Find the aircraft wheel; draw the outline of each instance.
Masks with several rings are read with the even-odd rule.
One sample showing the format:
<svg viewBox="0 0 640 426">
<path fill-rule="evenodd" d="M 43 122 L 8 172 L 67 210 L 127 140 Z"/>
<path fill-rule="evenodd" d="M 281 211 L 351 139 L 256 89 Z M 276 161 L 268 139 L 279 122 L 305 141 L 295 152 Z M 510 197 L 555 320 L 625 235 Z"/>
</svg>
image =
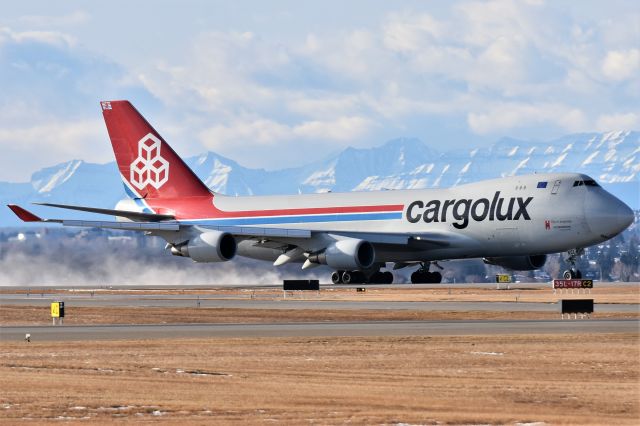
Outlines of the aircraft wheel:
<svg viewBox="0 0 640 426">
<path fill-rule="evenodd" d="M 426 278 L 425 274 L 424 273 L 419 271 L 416 271 L 411 274 L 411 282 L 415 284 L 424 283 Z"/>
<path fill-rule="evenodd" d="M 340 284 L 342 281 L 342 275 L 341 271 L 334 271 L 331 275 L 331 279 L 333 283 L 334 284 Z"/>
<path fill-rule="evenodd" d="M 387 271 L 382 274 L 383 276 L 382 283 L 385 284 L 392 284 L 393 282 L 394 277 L 392 273 L 389 271 Z"/>
<path fill-rule="evenodd" d="M 366 282 L 365 278 L 366 278 L 362 272 L 358 271 L 345 271 L 342 275 L 342 282 L 345 284 L 360 284 Z"/>
<path fill-rule="evenodd" d="M 353 271 L 351 272 L 352 278 L 351 282 L 357 284 L 363 284 L 367 282 L 367 281 L 366 277 L 364 273 L 360 271 Z"/>
<path fill-rule="evenodd" d="M 436 283 L 441 283 L 442 281 L 442 274 L 439 272 L 434 272 L 430 274 L 432 279 L 431 282 Z"/>
<path fill-rule="evenodd" d="M 377 273 L 372 274 L 370 278 L 369 277 L 369 282 L 373 284 L 384 284 L 384 274 L 380 272 L 375 272 Z"/>
<path fill-rule="evenodd" d="M 564 271 L 563 276 L 564 279 L 581 279 L 582 275 L 581 271 L 572 269 L 571 269 Z"/>
</svg>

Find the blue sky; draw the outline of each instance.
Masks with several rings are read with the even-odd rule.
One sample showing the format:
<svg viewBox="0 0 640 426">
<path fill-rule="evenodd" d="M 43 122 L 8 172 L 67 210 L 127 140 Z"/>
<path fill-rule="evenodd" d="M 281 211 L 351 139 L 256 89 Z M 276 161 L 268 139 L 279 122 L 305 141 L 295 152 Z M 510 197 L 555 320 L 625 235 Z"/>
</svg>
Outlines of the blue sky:
<svg viewBox="0 0 640 426">
<path fill-rule="evenodd" d="M 348 146 L 373 147 L 398 136 L 418 137 L 440 151 L 488 144 L 503 136 L 531 139 L 550 139 L 567 133 L 640 128 L 640 6 L 630 1 L 493 1 L 315 1 L 205 1 L 11 2 L 4 5 L 0 21 L 0 146 L 2 153 L 0 181 L 25 181 L 39 168 L 75 158 L 101 163 L 113 159 L 98 105 L 98 100 L 129 98 L 182 156 L 211 150 L 251 167 L 280 168 L 314 160 Z"/>
</svg>

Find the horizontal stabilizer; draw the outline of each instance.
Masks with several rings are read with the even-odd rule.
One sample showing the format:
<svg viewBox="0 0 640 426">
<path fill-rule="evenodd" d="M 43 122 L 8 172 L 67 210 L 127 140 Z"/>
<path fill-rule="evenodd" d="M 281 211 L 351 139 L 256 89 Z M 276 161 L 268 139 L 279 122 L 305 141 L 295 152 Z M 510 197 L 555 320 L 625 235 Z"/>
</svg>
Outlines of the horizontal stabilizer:
<svg viewBox="0 0 640 426">
<path fill-rule="evenodd" d="M 157 222 L 167 220 L 172 220 L 176 218 L 172 215 L 158 214 L 119 210 L 89 207 L 69 205 L 46 203 L 33 203 L 39 205 L 87 212 L 123 217 L 135 221 Z"/>
<path fill-rule="evenodd" d="M 17 205 L 9 204 L 8 206 L 18 218 L 25 222 L 41 222 L 44 220 L 39 217 L 23 208 Z"/>
</svg>

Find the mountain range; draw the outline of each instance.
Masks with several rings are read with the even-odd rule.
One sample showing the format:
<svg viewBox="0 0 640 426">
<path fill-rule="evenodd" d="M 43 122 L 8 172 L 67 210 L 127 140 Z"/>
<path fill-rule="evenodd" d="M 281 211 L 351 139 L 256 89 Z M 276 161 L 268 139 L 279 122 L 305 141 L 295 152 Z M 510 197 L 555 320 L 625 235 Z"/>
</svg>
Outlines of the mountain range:
<svg viewBox="0 0 640 426">
<path fill-rule="evenodd" d="M 213 191 L 230 195 L 253 195 L 408 189 L 452 186 L 474 181 L 511 175 L 535 173 L 568 171 L 588 174 L 634 209 L 640 209 L 640 131 L 615 131 L 615 132 L 571 134 L 554 140 L 543 142 L 504 138 L 487 147 L 455 150 L 441 150 L 413 138 L 394 139 L 378 147 L 363 149 L 348 148 L 334 155 L 302 166 L 278 170 L 250 169 L 213 152 L 207 152 L 184 160 Z M 115 162 L 104 164 L 87 163 L 81 160 L 74 160 L 42 169 L 32 175 L 30 182 L 20 183 L 0 182 L 0 202 L 27 205 L 32 202 L 51 202 L 112 208 L 125 194 Z M 79 217 L 79 213 L 40 208 L 36 206 L 32 210 L 43 215 L 68 218 Z M 7 208 L 0 209 L 0 226 L 17 226 L 21 224 Z"/>
</svg>

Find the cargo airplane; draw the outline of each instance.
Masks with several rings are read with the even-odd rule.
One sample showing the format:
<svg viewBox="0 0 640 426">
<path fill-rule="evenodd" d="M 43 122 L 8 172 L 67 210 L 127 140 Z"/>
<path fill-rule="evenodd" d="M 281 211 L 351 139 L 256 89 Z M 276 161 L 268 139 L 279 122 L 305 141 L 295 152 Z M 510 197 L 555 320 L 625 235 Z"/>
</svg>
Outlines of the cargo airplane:
<svg viewBox="0 0 640 426">
<path fill-rule="evenodd" d="M 160 135 L 128 101 L 104 101 L 101 108 L 128 199 L 121 201 L 112 209 L 44 203 L 40 205 L 115 216 L 112 221 L 43 219 L 16 205 L 8 205 L 25 222 L 52 222 L 66 225 L 138 231 L 163 238 L 173 255 L 187 257 L 196 262 L 223 262 L 232 260 L 236 255 L 273 262 L 276 267 L 292 262 L 302 263 L 302 269 L 325 264 L 334 270 L 331 278 L 334 283 L 392 283 L 394 277 L 391 270 L 418 265 L 411 277 L 413 283 L 441 283 L 442 273 L 430 270 L 438 261 L 452 259 L 483 258 L 485 262 L 515 270 L 534 270 L 542 267 L 549 253 L 567 252 L 572 267 L 563 274 L 567 278 L 580 278 L 581 272 L 575 268 L 576 260 L 585 247 L 606 241 L 626 229 L 634 219 L 632 210 L 586 175 L 574 173 L 556 173 L 506 177 L 442 189 L 398 190 L 364 192 L 232 197 L 212 192 L 189 168 Z"/>
</svg>

